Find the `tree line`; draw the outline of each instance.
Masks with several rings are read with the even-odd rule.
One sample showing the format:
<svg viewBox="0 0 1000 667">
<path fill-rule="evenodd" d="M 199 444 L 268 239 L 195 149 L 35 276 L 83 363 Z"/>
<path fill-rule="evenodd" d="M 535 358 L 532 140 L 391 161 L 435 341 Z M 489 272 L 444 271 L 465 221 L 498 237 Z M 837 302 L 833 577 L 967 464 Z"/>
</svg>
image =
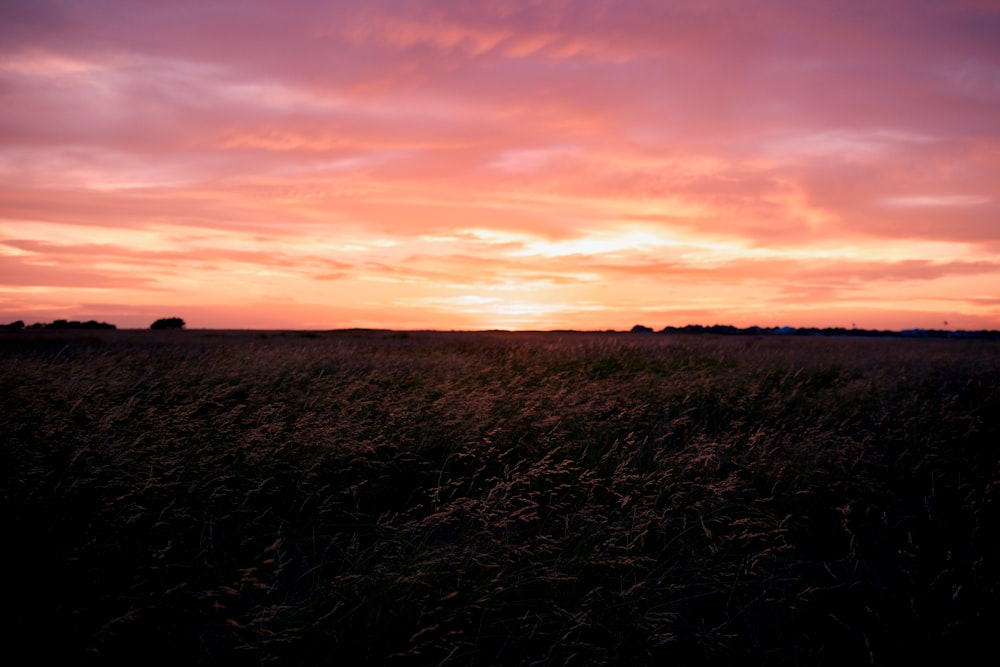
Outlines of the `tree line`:
<svg viewBox="0 0 1000 667">
<path fill-rule="evenodd" d="M 740 328 L 730 325 L 688 325 L 683 327 L 667 326 L 658 333 L 680 334 L 752 335 L 819 336 L 890 337 L 941 338 L 979 338 L 1000 339 L 1000 331 L 990 330 L 964 331 L 913 328 L 898 331 L 856 328 L 832 327 L 823 328 L 807 327 L 798 328 L 785 326 L 781 327 L 761 327 L 755 326 Z M 634 333 L 655 333 L 652 328 L 642 325 L 636 325 L 630 330 Z"/>
<path fill-rule="evenodd" d="M 40 330 L 116 330 L 118 326 L 105 322 L 98 322 L 94 320 L 85 321 L 58 319 L 48 323 L 35 323 L 27 326 L 21 319 L 5 324 L 0 324 L 0 329 L 5 331 Z M 149 328 L 153 330 L 161 330 L 182 329 L 186 324 L 182 318 L 172 317 L 158 319 L 151 324 Z"/>
</svg>

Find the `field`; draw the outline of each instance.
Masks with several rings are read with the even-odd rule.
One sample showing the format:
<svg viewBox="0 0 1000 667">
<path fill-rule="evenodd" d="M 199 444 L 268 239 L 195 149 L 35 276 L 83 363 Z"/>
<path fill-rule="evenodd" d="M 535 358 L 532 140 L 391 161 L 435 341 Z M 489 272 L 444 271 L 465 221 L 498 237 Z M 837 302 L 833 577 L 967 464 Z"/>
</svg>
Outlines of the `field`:
<svg viewBox="0 0 1000 667">
<path fill-rule="evenodd" d="M 1000 343 L 994 341 L 557 333 L 66 331 L 0 335 L 0 518 L 8 620 L 3 625 L 5 651 L 99 663 L 168 659 L 177 664 L 643 664 L 892 665 L 916 660 L 976 662 L 977 649 L 993 651 L 1000 606 Z"/>
</svg>

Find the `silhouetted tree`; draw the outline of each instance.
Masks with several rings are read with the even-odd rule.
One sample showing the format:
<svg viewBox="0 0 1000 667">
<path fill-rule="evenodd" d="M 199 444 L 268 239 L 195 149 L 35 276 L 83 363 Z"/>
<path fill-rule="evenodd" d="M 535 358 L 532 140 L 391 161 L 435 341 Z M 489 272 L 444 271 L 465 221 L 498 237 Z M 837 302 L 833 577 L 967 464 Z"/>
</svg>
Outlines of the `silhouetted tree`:
<svg viewBox="0 0 1000 667">
<path fill-rule="evenodd" d="M 172 317 L 170 318 L 161 318 L 152 323 L 149 329 L 156 330 L 182 329 L 186 324 L 183 319 L 176 317 Z"/>
<path fill-rule="evenodd" d="M 71 321 L 63 319 L 59 319 L 43 326 L 47 329 L 116 329 L 115 325 L 103 322 L 99 322 L 92 320 L 84 322 L 75 320 Z"/>
<path fill-rule="evenodd" d="M 8 324 L 0 325 L 0 329 L 8 330 L 13 331 L 18 331 L 25 327 L 24 321 L 18 320 Z"/>
</svg>

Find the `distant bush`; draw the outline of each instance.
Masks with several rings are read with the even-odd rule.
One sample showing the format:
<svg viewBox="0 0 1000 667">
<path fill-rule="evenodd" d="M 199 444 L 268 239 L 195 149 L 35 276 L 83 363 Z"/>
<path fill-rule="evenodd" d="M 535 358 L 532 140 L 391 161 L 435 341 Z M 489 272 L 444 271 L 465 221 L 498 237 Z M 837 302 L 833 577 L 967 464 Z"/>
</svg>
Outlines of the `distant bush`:
<svg viewBox="0 0 1000 667">
<path fill-rule="evenodd" d="M 115 325 L 104 322 L 99 322 L 91 320 L 85 322 L 77 321 L 68 321 L 63 319 L 59 319 L 43 326 L 47 329 L 70 329 L 101 330 L 108 329 L 112 330 L 117 328 Z"/>
<path fill-rule="evenodd" d="M 25 324 L 22 320 L 18 320 L 7 324 L 0 325 L 0 330 L 18 331 L 24 328 Z"/>
<path fill-rule="evenodd" d="M 183 319 L 176 317 L 172 317 L 170 318 L 161 318 L 152 323 L 149 329 L 156 330 L 183 329 L 186 323 Z"/>
</svg>

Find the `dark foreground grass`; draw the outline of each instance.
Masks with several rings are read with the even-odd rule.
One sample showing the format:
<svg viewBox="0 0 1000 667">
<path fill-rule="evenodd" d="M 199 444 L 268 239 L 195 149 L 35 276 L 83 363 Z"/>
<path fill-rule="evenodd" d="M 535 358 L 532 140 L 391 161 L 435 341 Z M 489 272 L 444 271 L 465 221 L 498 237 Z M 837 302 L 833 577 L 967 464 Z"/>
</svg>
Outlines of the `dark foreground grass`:
<svg viewBox="0 0 1000 667">
<path fill-rule="evenodd" d="M 1000 345 L 988 341 L 677 337 L 621 334 L 267 333 L 189 332 L 28 333 L 0 337 L 0 511 L 7 636 L 3 650 L 105 663 L 167 658 L 178 664 L 757 664 L 780 665 L 900 664 L 915 659 L 970 659 L 993 644 L 1000 600 Z"/>
</svg>

